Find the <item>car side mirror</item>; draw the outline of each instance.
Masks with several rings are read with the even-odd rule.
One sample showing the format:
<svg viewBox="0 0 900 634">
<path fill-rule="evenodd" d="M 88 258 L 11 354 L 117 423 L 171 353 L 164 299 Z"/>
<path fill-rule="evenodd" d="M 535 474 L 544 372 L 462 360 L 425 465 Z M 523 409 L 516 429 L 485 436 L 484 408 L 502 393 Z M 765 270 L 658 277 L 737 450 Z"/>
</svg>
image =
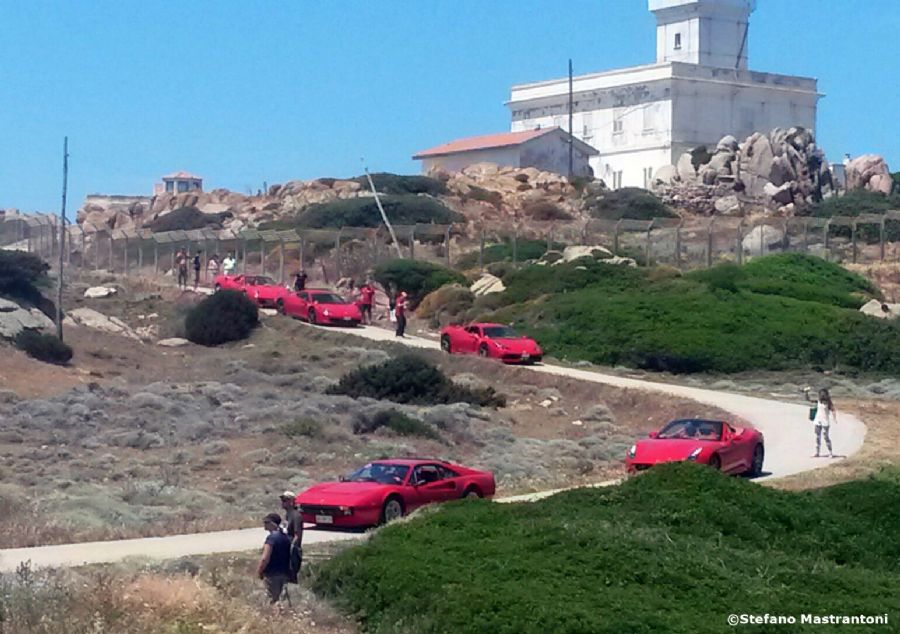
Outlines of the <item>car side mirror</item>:
<svg viewBox="0 0 900 634">
<path fill-rule="evenodd" d="M 340 475 L 338 479 L 341 483 L 342 482 L 346 481 L 346 477 L 344 475 Z"/>
<path fill-rule="evenodd" d="M 650 431 L 648 435 L 649 438 L 657 438 L 658 436 L 658 432 L 656 431 Z"/>
</svg>

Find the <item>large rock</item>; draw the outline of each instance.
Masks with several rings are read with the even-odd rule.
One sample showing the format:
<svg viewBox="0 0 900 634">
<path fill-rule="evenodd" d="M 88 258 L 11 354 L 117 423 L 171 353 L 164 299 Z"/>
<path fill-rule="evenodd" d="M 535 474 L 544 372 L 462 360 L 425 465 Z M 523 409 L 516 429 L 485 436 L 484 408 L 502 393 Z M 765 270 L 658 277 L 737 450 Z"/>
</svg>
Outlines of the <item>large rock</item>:
<svg viewBox="0 0 900 634">
<path fill-rule="evenodd" d="M 601 259 L 609 257 L 613 255 L 611 251 L 601 246 L 568 246 L 564 248 L 562 262 L 569 262 L 584 257 L 590 257 L 596 259 Z"/>
<path fill-rule="evenodd" d="M 764 193 L 775 202 L 781 205 L 786 205 L 792 202 L 793 200 L 792 184 L 789 182 L 782 185 L 778 186 L 770 182 L 766 182 L 764 188 Z"/>
<path fill-rule="evenodd" d="M 36 330 L 36 331 L 53 329 L 55 325 L 53 321 L 37 309 L 26 309 L 12 301 L 0 298 L 0 337 L 10 339 L 14 338 L 24 330 Z"/>
<path fill-rule="evenodd" d="M 744 146 L 741 162 L 741 177 L 748 195 L 755 197 L 761 197 L 765 195 L 765 184 L 769 181 L 774 155 L 771 143 L 766 136 L 757 133 L 748 138 Z"/>
<path fill-rule="evenodd" d="M 114 287 L 97 286 L 88 288 L 84 293 L 85 298 L 95 299 L 108 297 L 117 293 L 117 289 Z"/>
<path fill-rule="evenodd" d="M 876 299 L 872 299 L 860 308 L 861 313 L 874 317 L 884 319 L 894 319 L 900 316 L 900 304 L 892 304 L 884 303 Z"/>
<path fill-rule="evenodd" d="M 725 153 L 733 155 L 739 150 L 739 144 L 736 138 L 731 135 L 727 135 L 718 142 L 715 151 L 716 154 Z"/>
<path fill-rule="evenodd" d="M 495 293 L 502 292 L 505 290 L 505 286 L 500 278 L 488 273 L 485 273 L 475 282 L 471 285 L 470 290 L 474 295 L 479 296 Z"/>
<path fill-rule="evenodd" d="M 678 160 L 676 166 L 676 170 L 679 178 L 682 182 L 689 183 L 697 182 L 697 172 L 693 164 L 691 154 L 686 152 L 681 155 Z"/>
<path fill-rule="evenodd" d="M 124 336 L 140 341 L 139 335 L 133 331 L 130 327 L 121 320 L 115 317 L 109 317 L 93 309 L 81 307 L 68 312 L 68 316 L 78 325 L 108 333 Z"/>
<path fill-rule="evenodd" d="M 674 182 L 678 175 L 678 172 L 676 167 L 672 165 L 666 165 L 657 169 L 653 176 L 653 181 L 655 186 L 662 185 L 670 185 Z"/>
<path fill-rule="evenodd" d="M 758 225 L 745 235 L 742 241 L 742 246 L 744 251 L 752 255 L 765 254 L 771 250 L 783 248 L 785 236 L 783 231 L 775 227 L 767 225 Z"/>
<path fill-rule="evenodd" d="M 737 196 L 732 194 L 727 196 L 722 197 L 715 200 L 714 204 L 716 212 L 727 215 L 736 214 L 741 211 L 740 202 Z"/>
<path fill-rule="evenodd" d="M 846 186 L 848 190 L 861 189 L 866 189 L 870 191 L 878 191 L 885 194 L 890 194 L 892 185 L 889 168 L 883 157 L 872 154 L 866 154 L 851 160 L 846 167 L 845 173 L 846 179 Z"/>
<path fill-rule="evenodd" d="M 190 343 L 187 339 L 181 338 L 168 338 L 157 341 L 157 345 L 164 347 L 180 347 L 189 345 Z"/>
</svg>

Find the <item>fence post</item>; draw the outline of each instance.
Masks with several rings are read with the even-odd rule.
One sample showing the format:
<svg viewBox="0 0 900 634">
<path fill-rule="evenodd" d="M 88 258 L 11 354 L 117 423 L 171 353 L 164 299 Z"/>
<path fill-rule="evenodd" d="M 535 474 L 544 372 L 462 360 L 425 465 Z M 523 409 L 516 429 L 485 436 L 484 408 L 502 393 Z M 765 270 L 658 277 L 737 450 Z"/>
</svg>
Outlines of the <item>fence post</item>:
<svg viewBox="0 0 900 634">
<path fill-rule="evenodd" d="M 284 285 L 285 281 L 285 275 L 284 271 L 285 267 L 285 242 L 283 236 L 279 241 L 280 252 L 279 261 L 279 274 L 280 284 Z"/>
<path fill-rule="evenodd" d="M 736 261 L 738 265 L 742 265 L 743 261 L 743 246 L 742 244 L 744 220 L 745 219 L 741 218 L 738 225 L 737 229 L 736 242 Z"/>
<path fill-rule="evenodd" d="M 410 259 L 415 260 L 415 229 L 416 227 L 414 223 L 410 229 L 409 239 L 410 243 Z"/>
<path fill-rule="evenodd" d="M 336 271 L 337 280 L 340 280 L 342 276 L 341 246 L 341 235 L 342 229 L 339 228 L 336 235 L 335 240 L 335 249 Z"/>
<path fill-rule="evenodd" d="M 124 247 L 123 270 L 124 274 L 127 276 L 129 272 L 129 250 L 128 248 L 129 244 L 129 240 L 127 235 L 125 235 L 124 240 Z"/>
<path fill-rule="evenodd" d="M 241 237 L 239 240 L 238 247 L 241 260 L 240 273 L 242 274 L 246 274 L 246 258 L 247 242 L 246 238 Z"/>
<path fill-rule="evenodd" d="M 266 244 L 264 239 L 260 238 L 261 267 L 261 274 L 264 275 L 266 274 Z"/>
<path fill-rule="evenodd" d="M 143 248 L 144 238 L 139 232 L 138 237 L 138 264 L 139 274 L 143 267 Z"/>
<path fill-rule="evenodd" d="M 885 258 L 885 244 L 886 230 L 885 225 L 886 217 L 882 216 L 880 224 L 880 261 L 884 262 Z"/>
<path fill-rule="evenodd" d="M 679 222 L 676 228 L 675 239 L 675 266 L 680 269 L 682 264 L 681 257 L 681 248 L 682 244 L 681 235 L 681 231 L 683 224 L 683 219 L 679 221 Z"/>
<path fill-rule="evenodd" d="M 109 270 L 111 273 L 115 273 L 114 260 L 114 240 L 112 232 L 110 232 L 109 237 L 109 251 L 108 258 Z"/>
<path fill-rule="evenodd" d="M 448 269 L 451 265 L 450 242 L 450 238 L 451 228 L 448 224 L 445 229 L 444 240 L 445 238 L 445 248 L 446 262 Z"/>
<path fill-rule="evenodd" d="M 479 258 L 478 256 L 479 268 L 482 273 L 484 270 L 484 263 L 485 241 L 485 230 L 483 226 L 481 229 L 480 237 Z"/>
<path fill-rule="evenodd" d="M 305 269 L 304 257 L 305 245 L 305 240 L 303 236 L 300 236 L 299 249 L 299 268 L 301 271 Z"/>
<path fill-rule="evenodd" d="M 761 257 L 765 255 L 767 251 L 767 244 L 765 244 L 765 233 L 764 228 L 768 225 L 763 224 L 757 225 L 760 229 L 760 237 L 759 254 Z"/>
<path fill-rule="evenodd" d="M 826 220 L 824 227 L 824 238 L 825 260 L 830 262 L 830 241 L 829 237 L 830 231 L 831 220 L 830 218 Z"/>
<path fill-rule="evenodd" d="M 619 244 L 620 226 L 622 222 L 621 219 L 616 222 L 614 226 L 613 241 L 613 251 L 614 255 L 619 255 Z"/>
<path fill-rule="evenodd" d="M 154 256 L 153 260 L 154 264 L 154 275 L 159 275 L 159 269 L 158 265 L 159 261 L 159 245 L 154 236 L 153 242 Z"/>
<path fill-rule="evenodd" d="M 804 253 L 808 253 L 808 235 L 809 219 L 807 218 L 803 220 L 803 224 L 802 243 Z"/>
<path fill-rule="evenodd" d="M 512 238 L 512 251 L 513 265 L 516 266 L 518 261 L 517 258 L 517 246 L 518 230 L 518 226 L 515 226 Z"/>
<path fill-rule="evenodd" d="M 654 221 L 652 219 L 646 231 L 645 252 L 645 266 L 650 267 L 652 264 L 651 241 L 652 240 L 651 235 L 652 230 Z"/>
<path fill-rule="evenodd" d="M 857 221 L 853 220 L 851 226 L 851 234 L 852 256 L 852 263 L 857 264 Z"/>
</svg>

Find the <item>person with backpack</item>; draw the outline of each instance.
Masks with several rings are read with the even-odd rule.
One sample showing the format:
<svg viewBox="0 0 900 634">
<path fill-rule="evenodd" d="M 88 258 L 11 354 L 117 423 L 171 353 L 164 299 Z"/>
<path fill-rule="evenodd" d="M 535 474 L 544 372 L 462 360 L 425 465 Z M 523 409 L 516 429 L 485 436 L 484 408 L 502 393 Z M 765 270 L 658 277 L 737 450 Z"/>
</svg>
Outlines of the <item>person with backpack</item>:
<svg viewBox="0 0 900 634">
<path fill-rule="evenodd" d="M 824 437 L 829 457 L 834 458 L 830 436 L 830 426 L 837 423 L 836 416 L 836 411 L 828 390 L 829 389 L 823 388 L 818 391 L 818 395 L 816 399 L 811 398 L 810 393 L 811 389 L 807 386 L 804 390 L 807 401 L 816 403 L 815 407 L 810 409 L 810 419 L 814 424 L 816 439 L 816 452 L 814 457 L 820 457 L 821 453 L 821 445 L 822 437 Z"/>
<path fill-rule="evenodd" d="M 194 291 L 198 288 L 200 280 L 200 275 L 202 264 L 201 251 L 197 251 L 194 255 L 193 259 L 194 279 Z"/>
<path fill-rule="evenodd" d="M 267 533 L 262 555 L 257 567 L 257 576 L 265 582 L 265 589 L 272 605 L 276 604 L 281 598 L 290 576 L 290 560 L 291 540 L 281 529 L 282 517 L 276 513 L 269 513 L 263 520 L 263 526 Z"/>
</svg>

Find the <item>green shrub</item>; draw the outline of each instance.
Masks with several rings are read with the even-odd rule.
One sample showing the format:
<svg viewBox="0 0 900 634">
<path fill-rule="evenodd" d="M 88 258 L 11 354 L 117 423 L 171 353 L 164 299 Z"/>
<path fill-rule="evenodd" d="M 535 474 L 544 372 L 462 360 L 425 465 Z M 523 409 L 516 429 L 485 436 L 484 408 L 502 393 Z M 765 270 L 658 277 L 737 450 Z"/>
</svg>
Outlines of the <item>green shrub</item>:
<svg viewBox="0 0 900 634">
<path fill-rule="evenodd" d="M 319 438 L 322 434 L 322 425 L 318 420 L 310 418 L 299 418 L 284 424 L 281 429 L 282 433 L 286 436 L 290 438 L 304 437 L 309 438 Z"/>
<path fill-rule="evenodd" d="M 480 406 L 495 407 L 505 407 L 505 399 L 491 388 L 473 389 L 454 383 L 436 367 L 418 356 L 404 355 L 379 364 L 357 369 L 343 376 L 338 384 L 329 388 L 326 393 L 345 395 L 355 398 L 366 397 L 403 403 L 428 405 L 464 402 Z"/>
<path fill-rule="evenodd" d="M 515 254 L 516 262 L 524 262 L 530 260 L 536 260 L 542 257 L 547 250 L 547 240 L 526 238 L 519 238 L 516 243 Z M 513 246 L 511 240 L 506 240 L 500 243 L 487 245 L 484 250 L 483 263 L 487 265 L 492 263 L 509 261 L 513 261 Z M 470 269 L 478 266 L 479 256 L 479 251 L 472 251 L 464 255 L 457 261 L 456 266 L 462 269 Z M 565 248 L 564 244 L 552 241 L 551 246 L 552 250 L 561 250 Z"/>
<path fill-rule="evenodd" d="M 478 186 L 470 185 L 469 190 L 462 198 L 463 200 L 470 199 L 488 203 L 499 210 L 502 208 L 503 196 L 498 191 L 488 190 Z"/>
<path fill-rule="evenodd" d="M 31 330 L 23 330 L 15 337 L 15 343 L 17 347 L 33 358 L 43 362 L 59 365 L 66 365 L 71 359 L 73 355 L 72 348 L 54 335 L 36 332 Z"/>
<path fill-rule="evenodd" d="M 695 272 L 692 276 L 696 279 L 705 282 L 711 291 L 721 290 L 733 293 L 737 293 L 739 289 L 738 284 L 745 276 L 744 269 L 734 264 L 726 263 L 712 268 Z"/>
<path fill-rule="evenodd" d="M 206 228 L 221 228 L 224 221 L 233 215 L 229 212 L 210 214 L 204 213 L 195 207 L 181 207 L 161 216 L 146 226 L 153 232 L 162 232 L 180 230 L 192 230 Z"/>
<path fill-rule="evenodd" d="M 439 512 L 391 526 L 361 544 L 342 551 L 322 565 L 312 579 L 312 589 L 356 617 L 365 632 L 501 633 L 607 634 L 668 632 L 714 634 L 729 630 L 725 617 L 731 613 L 793 615 L 809 613 L 878 615 L 900 611 L 900 578 L 897 573 L 900 490 L 895 470 L 888 475 L 810 492 L 787 492 L 728 477 L 691 463 L 666 464 L 614 487 L 574 489 L 528 504 L 459 503 L 444 505 Z M 748 627 L 749 632 L 808 631 L 800 627 Z M 440 583 L 434 583 L 434 570 L 440 570 Z M 829 629 L 809 625 L 809 632 Z"/>
<path fill-rule="evenodd" d="M 365 196 L 312 205 L 297 216 L 261 224 L 262 229 L 323 228 L 335 229 L 343 227 L 379 227 L 384 224 L 374 197 Z M 438 200 L 430 197 L 411 194 L 379 196 L 387 217 L 393 224 L 404 225 L 420 223 L 451 224 L 465 220 L 464 216 L 451 210 Z"/>
<path fill-rule="evenodd" d="M 416 313 L 418 318 L 430 320 L 435 319 L 440 326 L 455 321 L 473 306 L 475 297 L 469 289 L 460 285 L 452 284 L 440 288 L 425 296 L 417 307 Z"/>
<path fill-rule="evenodd" d="M 843 195 L 831 197 L 807 209 L 806 214 L 816 217 L 827 218 L 838 216 L 881 215 L 886 211 L 900 209 L 900 193 L 895 193 L 889 196 L 880 193 L 863 190 L 854 190 Z M 861 241 L 872 243 L 880 241 L 880 226 L 876 224 L 858 224 L 858 236 Z M 885 239 L 892 242 L 900 241 L 900 222 L 888 220 L 885 224 Z M 829 235 L 847 238 L 851 238 L 851 228 L 844 226 L 831 226 Z"/>
<path fill-rule="evenodd" d="M 700 146 L 690 150 L 692 166 L 699 171 L 700 167 L 709 163 L 712 159 L 712 155 L 708 150 L 706 146 Z"/>
<path fill-rule="evenodd" d="M 43 299 L 38 286 L 47 285 L 49 265 L 37 256 L 28 252 L 0 250 L 0 295 L 15 299 L 23 300 L 36 305 Z"/>
<path fill-rule="evenodd" d="M 243 294 L 235 291 L 225 290 L 208 297 L 190 310 L 185 320 L 185 330 L 187 339 L 198 344 L 208 346 L 245 339 L 258 324 L 258 310 L 255 304 Z"/>
<path fill-rule="evenodd" d="M 627 187 L 614 190 L 605 190 L 585 197 L 585 208 L 592 217 L 608 220 L 632 219 L 641 220 L 649 220 L 655 218 L 674 218 L 678 216 L 650 191 L 638 188 Z"/>
<path fill-rule="evenodd" d="M 573 216 L 564 210 L 557 204 L 549 201 L 535 201 L 526 204 L 523 209 L 523 213 L 534 220 L 539 221 L 572 220 Z"/>
<path fill-rule="evenodd" d="M 373 173 L 371 177 L 379 194 L 397 195 L 408 194 L 425 194 L 436 196 L 448 193 L 445 183 L 435 178 L 419 175 L 400 175 L 389 173 Z M 367 177 L 363 175 L 353 179 L 361 185 L 364 190 L 371 191 Z"/>
<path fill-rule="evenodd" d="M 415 306 L 426 295 L 443 286 L 454 283 L 464 285 L 468 285 L 464 275 L 450 269 L 429 262 L 406 259 L 395 259 L 380 264 L 373 270 L 373 278 L 386 289 L 393 288 L 399 291 L 405 291 L 410 295 L 411 305 Z"/>
<path fill-rule="evenodd" d="M 353 422 L 353 433 L 358 435 L 372 433 L 378 429 L 383 427 L 391 430 L 398 435 L 405 436 L 416 436 L 439 440 L 439 434 L 428 424 L 418 419 L 413 418 L 394 409 L 377 411 L 373 416 L 365 413 L 359 413 Z"/>
</svg>

